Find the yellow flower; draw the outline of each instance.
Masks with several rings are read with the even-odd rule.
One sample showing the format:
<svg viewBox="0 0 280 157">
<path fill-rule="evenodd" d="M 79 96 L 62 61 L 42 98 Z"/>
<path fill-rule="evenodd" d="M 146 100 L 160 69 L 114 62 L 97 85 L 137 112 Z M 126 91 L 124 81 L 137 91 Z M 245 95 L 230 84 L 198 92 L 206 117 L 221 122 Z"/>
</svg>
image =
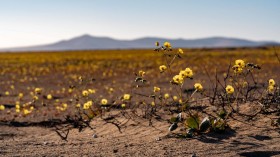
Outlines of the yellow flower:
<svg viewBox="0 0 280 157">
<path fill-rule="evenodd" d="M 165 95 L 164 93 L 164 98 L 167 99 L 170 97 L 168 93 L 166 93 Z"/>
<path fill-rule="evenodd" d="M 101 102 L 102 105 L 107 105 L 108 102 L 107 99 L 102 99 Z"/>
<path fill-rule="evenodd" d="M 160 88 L 158 87 L 154 87 L 154 92 L 159 92 L 160 90 Z"/>
<path fill-rule="evenodd" d="M 155 102 L 153 102 L 155 101 L 151 102 L 151 106 L 155 106 Z"/>
<path fill-rule="evenodd" d="M 6 91 L 5 94 L 6 96 L 10 95 L 9 91 Z"/>
<path fill-rule="evenodd" d="M 21 106 L 26 107 L 29 105 L 26 103 Z"/>
<path fill-rule="evenodd" d="M 268 92 L 273 93 L 274 89 L 274 86 L 269 85 L 268 88 Z"/>
<path fill-rule="evenodd" d="M 72 93 L 73 91 L 72 87 L 71 89 L 70 87 L 68 90 L 68 93 Z"/>
<path fill-rule="evenodd" d="M 0 105 L 0 111 L 1 111 L 5 110 L 5 106 L 4 105 Z"/>
<path fill-rule="evenodd" d="M 65 109 L 69 106 L 65 103 L 61 105 L 64 107 L 62 108 L 66 108 Z"/>
<path fill-rule="evenodd" d="M 48 100 L 51 100 L 52 99 L 52 95 L 50 94 L 48 94 L 47 97 Z"/>
<path fill-rule="evenodd" d="M 57 106 L 56 105 L 56 109 L 59 110 L 60 110 L 61 107 Z"/>
<path fill-rule="evenodd" d="M 41 94 L 42 90 L 42 88 L 35 88 L 35 93 L 37 94 Z"/>
<path fill-rule="evenodd" d="M 121 107 L 124 108 L 126 107 L 126 104 L 121 104 Z"/>
<path fill-rule="evenodd" d="M 178 52 L 179 54 L 183 54 L 184 53 L 182 49 L 180 48 L 179 47 Z"/>
<path fill-rule="evenodd" d="M 17 114 L 18 113 L 20 112 L 20 109 L 17 109 L 15 110 Z"/>
<path fill-rule="evenodd" d="M 145 72 L 141 70 L 138 72 L 140 77 L 143 77 L 145 74 Z"/>
<path fill-rule="evenodd" d="M 23 93 L 19 93 L 18 97 L 21 98 L 23 97 Z"/>
<path fill-rule="evenodd" d="M 86 97 L 90 94 L 89 93 L 87 90 L 83 90 L 82 93 L 83 96 Z"/>
<path fill-rule="evenodd" d="M 90 104 L 88 103 L 84 103 L 83 108 L 85 110 L 89 109 L 90 108 Z"/>
<path fill-rule="evenodd" d="M 232 68 L 234 72 L 234 73 L 238 74 L 242 73 L 243 69 L 242 67 L 238 65 L 234 65 Z"/>
<path fill-rule="evenodd" d="M 227 94 L 233 94 L 234 93 L 234 89 L 231 85 L 227 85 L 226 90 Z"/>
<path fill-rule="evenodd" d="M 93 89 L 88 89 L 88 91 L 90 94 L 94 94 L 96 91 Z"/>
<path fill-rule="evenodd" d="M 182 104 L 183 102 L 183 100 L 181 99 L 179 99 L 179 104 Z"/>
<path fill-rule="evenodd" d="M 164 42 L 164 46 L 167 48 L 171 48 L 171 44 L 168 42 Z"/>
<path fill-rule="evenodd" d="M 159 69 L 161 73 L 165 71 L 167 68 L 165 65 L 161 65 L 160 67 L 159 65 Z"/>
<path fill-rule="evenodd" d="M 155 46 L 159 46 L 159 42 L 157 42 L 159 41 L 155 42 Z"/>
<path fill-rule="evenodd" d="M 193 72 L 190 68 L 186 68 L 185 70 L 186 74 L 186 77 L 191 78 L 192 78 L 193 74 Z"/>
<path fill-rule="evenodd" d="M 199 83 L 195 83 L 194 86 L 194 88 L 198 91 L 202 91 L 203 90 L 203 86 Z"/>
<path fill-rule="evenodd" d="M 245 66 L 245 62 L 243 60 L 239 59 L 235 61 L 235 65 L 237 65 L 241 67 L 242 68 L 246 67 Z"/>
<path fill-rule="evenodd" d="M 131 97 L 130 94 L 124 94 L 123 99 L 126 100 L 130 100 Z"/>
<path fill-rule="evenodd" d="M 182 84 L 184 80 L 184 78 L 180 75 L 175 75 L 173 78 L 173 82 L 177 84 Z"/>
<path fill-rule="evenodd" d="M 114 91 L 114 89 L 113 88 L 109 88 L 109 91 L 110 93 Z"/>
<path fill-rule="evenodd" d="M 34 108 L 33 106 L 30 106 L 30 109 L 31 111 L 35 109 Z"/>
<path fill-rule="evenodd" d="M 16 109 L 20 109 L 20 105 L 18 104 L 16 104 L 15 107 Z"/>
<path fill-rule="evenodd" d="M 79 103 L 75 105 L 77 107 L 75 108 L 80 108 L 81 107 L 81 103 L 80 105 Z"/>
<path fill-rule="evenodd" d="M 173 96 L 173 100 L 175 101 L 179 98 L 177 96 Z"/>
<path fill-rule="evenodd" d="M 32 112 L 26 109 L 23 109 L 23 114 L 26 115 L 30 114 Z"/>
<path fill-rule="evenodd" d="M 275 81 L 273 79 L 269 79 L 269 86 L 275 86 Z"/>
<path fill-rule="evenodd" d="M 60 106 L 60 111 L 64 111 L 68 108 L 61 107 Z"/>
<path fill-rule="evenodd" d="M 16 100 L 15 105 L 20 105 L 20 103 L 21 102 L 17 101 Z"/>
</svg>

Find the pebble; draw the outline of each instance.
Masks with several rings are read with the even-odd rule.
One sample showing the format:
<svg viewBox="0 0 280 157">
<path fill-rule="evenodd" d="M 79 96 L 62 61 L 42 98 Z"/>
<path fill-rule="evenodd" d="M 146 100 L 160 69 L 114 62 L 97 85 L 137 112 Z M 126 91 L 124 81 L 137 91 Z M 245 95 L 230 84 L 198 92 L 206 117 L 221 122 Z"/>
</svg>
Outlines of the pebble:
<svg viewBox="0 0 280 157">
<path fill-rule="evenodd" d="M 97 135 L 95 134 L 92 135 L 93 138 L 97 138 Z"/>
<path fill-rule="evenodd" d="M 154 140 L 159 141 L 160 141 L 162 140 L 158 137 Z"/>
</svg>

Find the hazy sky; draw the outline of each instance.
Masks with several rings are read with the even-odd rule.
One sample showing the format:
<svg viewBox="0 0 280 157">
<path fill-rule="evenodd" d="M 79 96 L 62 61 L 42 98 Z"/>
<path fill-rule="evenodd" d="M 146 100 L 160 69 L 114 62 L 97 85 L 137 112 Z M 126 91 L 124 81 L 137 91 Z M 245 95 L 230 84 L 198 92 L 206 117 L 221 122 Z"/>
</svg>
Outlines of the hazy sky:
<svg viewBox="0 0 280 157">
<path fill-rule="evenodd" d="M 54 42 L 63 39 L 67 39 L 84 34 L 89 34 L 97 36 L 107 36 L 119 39 L 131 39 L 148 36 L 157 37 L 180 38 L 192 39 L 213 36 L 218 36 L 235 37 L 256 40 L 267 40 L 280 41 L 280 0 L 0 0 L 0 48 L 7 47 L 34 45 Z"/>
</svg>

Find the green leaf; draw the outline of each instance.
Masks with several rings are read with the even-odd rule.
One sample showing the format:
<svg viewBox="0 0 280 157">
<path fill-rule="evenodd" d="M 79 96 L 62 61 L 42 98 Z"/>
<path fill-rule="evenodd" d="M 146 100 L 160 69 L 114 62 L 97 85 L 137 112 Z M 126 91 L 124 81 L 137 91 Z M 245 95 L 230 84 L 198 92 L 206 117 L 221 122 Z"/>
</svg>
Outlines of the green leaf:
<svg viewBox="0 0 280 157">
<path fill-rule="evenodd" d="M 195 116 L 188 117 L 186 120 L 187 125 L 189 128 L 198 130 L 199 128 L 199 120 L 198 115 L 193 115 Z"/>
<path fill-rule="evenodd" d="M 226 111 L 222 110 L 223 111 L 220 111 L 218 116 L 222 119 L 226 119 L 225 118 L 227 114 Z"/>
<path fill-rule="evenodd" d="M 212 128 L 215 129 L 213 130 L 217 132 L 221 132 L 224 131 L 226 128 L 226 123 L 223 119 L 219 119 L 219 118 L 215 120 L 212 126 Z"/>
<path fill-rule="evenodd" d="M 177 123 L 181 121 L 182 121 L 182 116 L 180 112 L 176 117 L 171 117 L 170 122 L 173 123 Z"/>
<path fill-rule="evenodd" d="M 171 117 L 170 121 L 171 123 L 175 123 L 177 120 L 177 118 L 175 117 Z"/>
</svg>

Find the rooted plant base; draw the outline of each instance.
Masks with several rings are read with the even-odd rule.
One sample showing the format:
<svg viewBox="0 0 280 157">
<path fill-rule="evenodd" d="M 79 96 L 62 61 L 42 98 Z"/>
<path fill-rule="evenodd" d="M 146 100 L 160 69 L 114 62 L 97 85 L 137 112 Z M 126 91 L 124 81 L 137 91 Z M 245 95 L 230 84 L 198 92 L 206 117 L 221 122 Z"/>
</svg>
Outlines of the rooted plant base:
<svg viewBox="0 0 280 157">
<path fill-rule="evenodd" d="M 230 120 L 229 124 L 232 128 L 223 133 L 211 133 L 205 134 L 191 138 L 181 138 L 167 131 L 169 124 L 165 121 L 161 121 L 153 120 L 153 126 L 149 126 L 147 120 L 141 119 L 136 120 L 141 123 L 136 125 L 136 122 L 130 121 L 121 129 L 122 133 L 119 132 L 117 127 L 109 123 L 105 124 L 104 120 L 98 119 L 91 124 L 95 129 L 87 129 L 79 133 L 77 129 L 70 130 L 67 141 L 62 141 L 53 128 L 33 127 L 18 127 L 0 126 L 1 132 L 0 137 L 1 141 L 0 146 L 0 154 L 4 156 L 190 156 L 195 153 L 198 156 L 280 156 L 280 134 L 279 129 L 270 126 L 271 118 L 260 114 L 251 124 L 254 124 L 254 126 L 240 122 L 237 120 L 246 121 L 242 117 L 234 116 L 236 120 Z M 179 129 L 175 134 L 180 132 Z M 92 137 L 95 133 L 96 137 Z"/>
</svg>

